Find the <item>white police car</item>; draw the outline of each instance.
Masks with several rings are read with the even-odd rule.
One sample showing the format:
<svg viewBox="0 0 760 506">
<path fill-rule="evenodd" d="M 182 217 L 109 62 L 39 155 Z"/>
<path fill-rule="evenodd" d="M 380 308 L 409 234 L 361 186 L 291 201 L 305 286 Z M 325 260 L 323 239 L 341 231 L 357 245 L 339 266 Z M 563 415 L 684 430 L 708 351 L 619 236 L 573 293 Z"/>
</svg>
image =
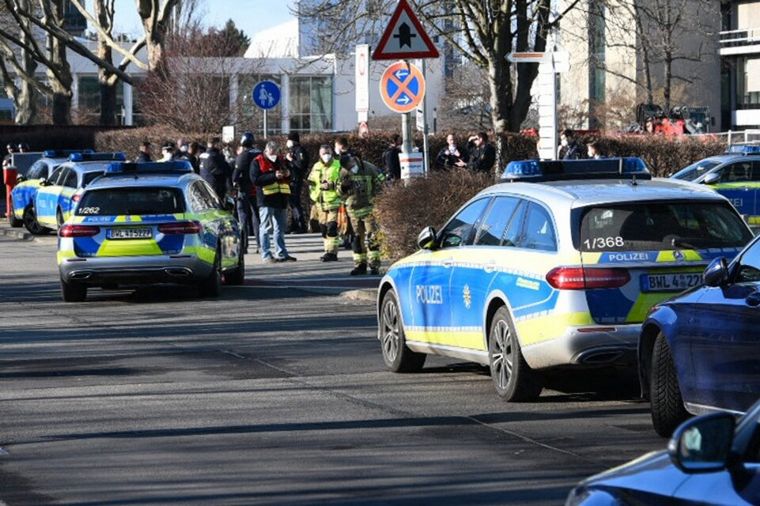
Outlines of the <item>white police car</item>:
<svg viewBox="0 0 760 506">
<path fill-rule="evenodd" d="M 639 158 L 596 161 L 558 162 L 513 162 L 506 168 L 505 179 L 535 182 L 511 182 L 488 187 L 464 205 L 438 233 L 428 227 L 419 236 L 420 251 L 394 264 L 379 285 L 377 312 L 382 354 L 388 369 L 399 372 L 420 370 L 428 354 L 437 354 L 489 365 L 497 393 L 505 400 L 526 400 L 538 396 L 542 388 L 540 370 L 560 366 L 590 366 L 634 362 L 641 323 L 652 305 L 701 282 L 701 274 L 710 259 L 720 256 L 734 257 L 753 235 L 727 199 L 704 187 L 665 180 L 653 180 Z"/>
</svg>

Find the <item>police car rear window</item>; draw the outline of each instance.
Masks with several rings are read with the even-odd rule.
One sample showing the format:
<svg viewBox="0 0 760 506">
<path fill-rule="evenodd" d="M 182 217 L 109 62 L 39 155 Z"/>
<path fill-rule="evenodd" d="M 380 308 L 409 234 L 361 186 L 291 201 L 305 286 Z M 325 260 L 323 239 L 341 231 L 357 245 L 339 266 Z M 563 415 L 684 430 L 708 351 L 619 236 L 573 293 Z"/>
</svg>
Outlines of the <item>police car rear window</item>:
<svg viewBox="0 0 760 506">
<path fill-rule="evenodd" d="M 631 204 L 596 206 L 585 208 L 581 219 L 578 249 L 589 252 L 598 251 L 639 251 L 744 247 L 753 237 L 739 215 L 725 202 L 643 202 Z"/>
<path fill-rule="evenodd" d="M 701 160 L 681 170 L 672 176 L 673 178 L 688 181 L 693 181 L 706 173 L 710 170 L 719 165 L 721 162 L 710 160 Z"/>
<path fill-rule="evenodd" d="M 150 215 L 184 213 L 185 209 L 183 196 L 180 190 L 173 188 L 113 188 L 87 191 L 83 196 L 75 213 L 80 216 L 92 216 L 103 215 L 107 216 L 122 215 Z"/>
</svg>

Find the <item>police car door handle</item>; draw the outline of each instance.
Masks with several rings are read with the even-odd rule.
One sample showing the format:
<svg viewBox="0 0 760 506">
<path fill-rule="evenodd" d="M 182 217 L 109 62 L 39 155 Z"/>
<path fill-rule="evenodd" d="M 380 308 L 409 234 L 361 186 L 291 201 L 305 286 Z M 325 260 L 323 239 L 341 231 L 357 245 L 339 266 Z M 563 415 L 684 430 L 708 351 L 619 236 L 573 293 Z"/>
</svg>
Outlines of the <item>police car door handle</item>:
<svg viewBox="0 0 760 506">
<path fill-rule="evenodd" d="M 442 264 L 444 268 L 449 268 L 453 267 L 454 261 L 453 263 L 453 259 L 446 259 L 448 260 L 444 260 Z"/>
<path fill-rule="evenodd" d="M 492 261 L 484 266 L 484 271 L 489 274 L 494 272 L 496 270 L 496 266 L 494 262 Z"/>
</svg>

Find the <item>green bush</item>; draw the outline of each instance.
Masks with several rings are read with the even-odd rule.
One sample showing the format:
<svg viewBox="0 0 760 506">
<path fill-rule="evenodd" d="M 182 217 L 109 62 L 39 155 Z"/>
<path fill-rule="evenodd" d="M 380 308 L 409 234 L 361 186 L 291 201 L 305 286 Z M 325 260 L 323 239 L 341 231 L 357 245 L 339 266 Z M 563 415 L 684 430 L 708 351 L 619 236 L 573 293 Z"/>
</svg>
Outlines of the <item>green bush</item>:
<svg viewBox="0 0 760 506">
<path fill-rule="evenodd" d="M 476 173 L 466 169 L 457 169 L 452 171 L 433 172 L 429 177 L 414 179 L 408 182 L 396 181 L 386 187 L 375 201 L 375 214 L 382 235 L 383 254 L 391 260 L 396 260 L 417 250 L 416 239 L 420 231 L 426 226 L 441 227 L 461 205 L 480 191 L 492 183 L 492 178 L 482 173 Z"/>
</svg>

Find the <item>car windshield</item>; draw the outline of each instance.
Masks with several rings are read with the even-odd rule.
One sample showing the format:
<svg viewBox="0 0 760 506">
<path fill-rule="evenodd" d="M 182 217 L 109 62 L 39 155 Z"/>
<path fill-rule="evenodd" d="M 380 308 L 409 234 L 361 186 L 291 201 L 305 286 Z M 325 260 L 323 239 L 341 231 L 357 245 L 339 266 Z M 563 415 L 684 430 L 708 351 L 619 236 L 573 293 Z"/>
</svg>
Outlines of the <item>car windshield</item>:
<svg viewBox="0 0 760 506">
<path fill-rule="evenodd" d="M 107 216 L 122 215 L 151 215 L 183 213 L 185 209 L 184 200 L 180 190 L 173 188 L 111 188 L 88 191 L 84 194 L 76 210 L 76 215 L 83 216 L 103 215 Z"/>
<path fill-rule="evenodd" d="M 585 207 L 580 224 L 579 249 L 586 252 L 601 251 L 632 251 L 744 247 L 753 237 L 739 215 L 726 202 L 714 201 L 686 202 L 647 202 Z"/>
<path fill-rule="evenodd" d="M 706 173 L 710 170 L 718 166 L 721 162 L 713 160 L 701 160 L 681 170 L 672 176 L 672 178 L 687 181 L 693 181 Z"/>
</svg>

